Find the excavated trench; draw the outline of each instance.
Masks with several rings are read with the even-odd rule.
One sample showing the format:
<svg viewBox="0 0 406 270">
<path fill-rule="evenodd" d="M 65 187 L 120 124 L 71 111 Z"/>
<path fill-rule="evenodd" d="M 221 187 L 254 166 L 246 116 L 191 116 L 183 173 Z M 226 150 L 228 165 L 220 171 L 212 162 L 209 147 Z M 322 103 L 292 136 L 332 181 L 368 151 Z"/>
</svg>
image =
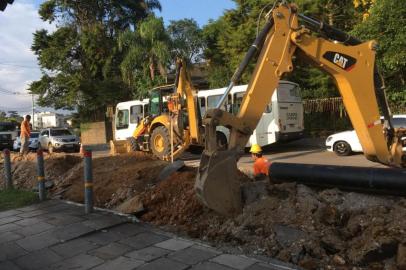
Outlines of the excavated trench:
<svg viewBox="0 0 406 270">
<path fill-rule="evenodd" d="M 208 241 L 219 247 L 228 248 L 253 255 L 265 255 L 296 264 L 306 269 L 406 269 L 406 199 L 401 197 L 380 196 L 341 191 L 337 189 L 317 189 L 294 183 L 271 184 L 267 181 L 254 183 L 244 174 L 239 174 L 240 180 L 245 187 L 254 186 L 259 196 L 246 198 L 248 203 L 241 214 L 232 218 L 221 216 L 202 206 L 196 197 L 193 188 L 195 176 L 195 168 L 185 168 L 160 182 L 156 178 L 167 163 L 139 154 L 133 154 L 93 159 L 95 205 L 128 213 L 135 213 L 143 220 L 187 236 Z M 46 156 L 45 165 L 47 179 L 52 180 L 51 196 L 83 203 L 83 167 L 80 156 L 58 154 L 50 157 Z M 35 184 L 35 155 L 29 157 L 27 161 L 20 161 L 12 156 L 15 185 L 24 188 L 33 188 Z"/>
</svg>

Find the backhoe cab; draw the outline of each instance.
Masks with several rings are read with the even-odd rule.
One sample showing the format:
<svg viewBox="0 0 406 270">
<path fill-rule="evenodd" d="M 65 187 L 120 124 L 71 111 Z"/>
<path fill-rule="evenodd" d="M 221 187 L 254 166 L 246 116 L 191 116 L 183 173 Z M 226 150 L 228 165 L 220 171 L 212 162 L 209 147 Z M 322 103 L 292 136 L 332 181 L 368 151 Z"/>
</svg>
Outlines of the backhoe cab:
<svg viewBox="0 0 406 270">
<path fill-rule="evenodd" d="M 339 30 L 298 13 L 297 7 L 284 1 L 276 6 L 268 13 L 267 22 L 232 78 L 229 86 L 215 109 L 207 111 L 203 124 L 206 128 L 206 141 L 195 185 L 197 195 L 206 206 L 220 213 L 227 215 L 241 212 L 242 206 L 240 184 L 237 179 L 237 162 L 249 138 L 256 126 L 282 76 L 294 70 L 292 59 L 294 55 L 303 58 L 332 76 L 338 88 L 353 126 L 360 140 L 365 156 L 370 160 L 396 167 L 406 167 L 406 156 L 401 150 L 405 143 L 401 138 L 406 136 L 406 130 L 395 130 L 391 122 L 391 115 L 384 92 L 384 84 L 375 64 L 375 51 L 376 45 L 375 41 L 362 42 Z M 220 109 L 232 88 L 237 84 L 249 62 L 260 51 L 255 69 L 238 113 L 236 116 Z M 230 128 L 230 137 L 227 151 L 222 151 L 217 149 L 215 128 L 220 125 Z M 380 121 L 380 109 L 384 116 L 384 121 Z M 306 25 L 300 27 L 299 20 Z"/>
</svg>

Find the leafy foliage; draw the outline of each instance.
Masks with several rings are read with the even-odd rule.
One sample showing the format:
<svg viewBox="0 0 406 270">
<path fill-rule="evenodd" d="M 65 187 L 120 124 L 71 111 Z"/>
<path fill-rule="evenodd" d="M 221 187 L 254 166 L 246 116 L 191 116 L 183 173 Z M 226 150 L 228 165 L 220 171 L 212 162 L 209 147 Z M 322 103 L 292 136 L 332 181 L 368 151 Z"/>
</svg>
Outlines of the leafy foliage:
<svg viewBox="0 0 406 270">
<path fill-rule="evenodd" d="M 126 52 L 124 58 L 120 66 L 122 76 L 124 80 L 132 90 L 134 97 L 145 96 L 146 92 L 154 86 L 156 86 L 166 80 L 167 72 L 167 66 L 170 60 L 170 56 L 169 37 L 165 29 L 162 18 L 157 18 L 151 15 L 140 23 L 138 28 L 134 31 L 129 29 L 119 36 L 119 45 L 120 51 Z M 161 76 L 155 75 L 157 67 Z"/>
<path fill-rule="evenodd" d="M 32 48 L 37 57 L 43 72 L 42 78 L 32 83 L 30 87 L 31 92 L 39 95 L 38 103 L 42 106 L 51 106 L 56 108 L 77 109 L 82 117 L 93 118 L 98 117 L 94 112 L 103 111 L 106 106 L 115 104 L 119 101 L 130 98 L 131 94 L 129 87 L 123 81 L 119 67 L 123 59 L 123 54 L 118 48 L 118 36 L 123 31 L 137 28 L 137 23 L 151 14 L 153 9 L 160 8 L 159 2 L 155 0 L 145 1 L 140 0 L 136 1 L 123 0 L 119 1 L 98 0 L 94 1 L 79 1 L 47 0 L 41 6 L 39 12 L 41 18 L 45 21 L 57 23 L 58 27 L 55 32 L 49 33 L 45 30 L 40 30 L 35 33 Z"/>
<path fill-rule="evenodd" d="M 175 53 L 177 57 L 181 57 L 187 61 L 187 63 L 192 63 L 199 62 L 201 59 L 202 50 L 204 46 L 204 42 L 202 38 L 202 31 L 199 27 L 197 23 L 194 19 L 183 19 L 176 21 L 171 21 L 167 29 L 168 33 L 170 36 L 172 44 L 172 48 Z"/>
</svg>

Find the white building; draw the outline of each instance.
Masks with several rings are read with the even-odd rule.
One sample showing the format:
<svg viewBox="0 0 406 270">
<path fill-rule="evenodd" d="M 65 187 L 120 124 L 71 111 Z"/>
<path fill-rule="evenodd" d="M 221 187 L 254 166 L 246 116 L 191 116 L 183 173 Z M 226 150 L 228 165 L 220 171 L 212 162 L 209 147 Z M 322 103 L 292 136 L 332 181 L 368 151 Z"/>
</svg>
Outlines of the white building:
<svg viewBox="0 0 406 270">
<path fill-rule="evenodd" d="M 61 114 L 50 112 L 39 112 L 34 115 L 34 129 L 39 129 L 53 127 L 68 127 L 68 125 L 66 121 L 66 116 L 65 116 Z"/>
</svg>

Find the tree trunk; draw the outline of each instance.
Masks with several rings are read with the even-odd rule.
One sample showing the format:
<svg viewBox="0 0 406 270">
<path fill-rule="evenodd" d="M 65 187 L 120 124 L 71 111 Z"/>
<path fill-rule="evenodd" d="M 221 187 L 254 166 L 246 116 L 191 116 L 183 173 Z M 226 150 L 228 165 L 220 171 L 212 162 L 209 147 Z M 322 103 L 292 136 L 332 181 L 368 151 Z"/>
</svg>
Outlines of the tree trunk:
<svg viewBox="0 0 406 270">
<path fill-rule="evenodd" d="M 154 81 L 155 75 L 155 67 L 154 63 L 152 59 L 150 59 L 149 70 L 150 68 L 150 77 L 152 81 Z"/>
</svg>

